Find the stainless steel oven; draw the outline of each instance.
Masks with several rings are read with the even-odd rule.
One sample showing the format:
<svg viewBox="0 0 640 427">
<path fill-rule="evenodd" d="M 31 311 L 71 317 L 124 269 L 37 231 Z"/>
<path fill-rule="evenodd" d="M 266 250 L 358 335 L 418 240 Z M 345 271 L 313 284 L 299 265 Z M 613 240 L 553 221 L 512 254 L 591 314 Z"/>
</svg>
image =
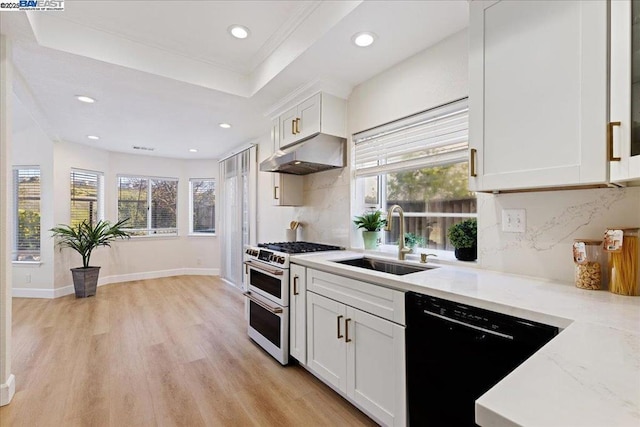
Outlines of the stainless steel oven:
<svg viewBox="0 0 640 427">
<path fill-rule="evenodd" d="M 287 365 L 289 358 L 289 254 L 343 249 L 339 247 L 303 242 L 287 242 L 283 243 L 262 244 L 257 247 L 246 247 L 244 261 L 247 280 L 247 290 L 245 294 L 247 302 L 248 335 L 258 344 L 282 364 Z"/>
<path fill-rule="evenodd" d="M 248 290 L 261 296 L 281 306 L 288 306 L 289 298 L 289 269 L 270 265 L 260 261 L 252 260 L 245 261 L 248 286 Z"/>
<path fill-rule="evenodd" d="M 251 338 L 279 362 L 284 365 L 288 364 L 289 348 L 289 308 L 276 305 L 257 294 L 248 291 L 244 294 L 248 297 L 248 335 Z"/>
</svg>

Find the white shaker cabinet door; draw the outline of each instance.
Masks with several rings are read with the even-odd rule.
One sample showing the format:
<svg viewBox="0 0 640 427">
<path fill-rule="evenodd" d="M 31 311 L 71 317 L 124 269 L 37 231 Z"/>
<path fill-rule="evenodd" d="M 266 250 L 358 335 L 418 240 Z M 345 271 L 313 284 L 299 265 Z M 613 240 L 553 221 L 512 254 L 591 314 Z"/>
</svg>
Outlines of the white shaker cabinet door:
<svg viewBox="0 0 640 427">
<path fill-rule="evenodd" d="M 346 394 L 346 352 L 344 334 L 344 323 L 346 311 L 345 305 L 311 292 L 307 292 L 307 367 L 314 372 L 316 376 L 331 385 L 336 389 Z"/>
<path fill-rule="evenodd" d="M 390 426 L 406 426 L 406 388 L 405 353 L 405 328 L 392 322 L 380 318 L 351 307 L 347 307 L 345 328 L 347 352 L 347 396 L 384 424 Z"/>
<path fill-rule="evenodd" d="M 610 147 L 610 172 L 612 180 L 627 181 L 637 181 L 640 177 L 640 23 L 634 23 L 634 16 L 640 15 L 640 2 L 624 0 L 611 1 L 611 46 L 610 85 L 610 126 L 608 135 Z"/>
<path fill-rule="evenodd" d="M 470 177 L 470 189 L 482 191 L 492 191 L 602 184 L 608 181 L 606 132 L 607 126 L 607 2 L 603 0 L 583 1 L 470 1 L 469 57 L 470 77 L 470 146 L 475 175 Z"/>
</svg>

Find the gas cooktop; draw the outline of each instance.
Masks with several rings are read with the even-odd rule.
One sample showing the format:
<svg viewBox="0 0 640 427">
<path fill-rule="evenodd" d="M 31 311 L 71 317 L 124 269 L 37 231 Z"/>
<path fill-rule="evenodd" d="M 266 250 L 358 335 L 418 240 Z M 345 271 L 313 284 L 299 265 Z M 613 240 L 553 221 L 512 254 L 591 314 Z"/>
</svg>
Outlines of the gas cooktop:
<svg viewBox="0 0 640 427">
<path fill-rule="evenodd" d="M 307 242 L 299 241 L 297 242 L 285 242 L 263 243 L 258 244 L 258 247 L 272 250 L 288 254 L 294 254 L 314 252 L 338 250 L 344 250 L 344 247 Z"/>
</svg>

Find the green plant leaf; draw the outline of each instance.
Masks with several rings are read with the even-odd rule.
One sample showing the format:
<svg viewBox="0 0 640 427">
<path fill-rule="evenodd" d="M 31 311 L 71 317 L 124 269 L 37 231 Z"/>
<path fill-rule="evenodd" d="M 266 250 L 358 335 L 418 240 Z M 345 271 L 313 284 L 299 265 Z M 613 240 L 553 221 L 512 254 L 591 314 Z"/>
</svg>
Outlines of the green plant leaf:
<svg viewBox="0 0 640 427">
<path fill-rule="evenodd" d="M 74 227 L 63 224 L 50 229 L 52 236 L 56 238 L 56 243 L 61 249 L 66 247 L 74 250 L 81 255 L 83 262 L 83 267 L 89 267 L 91 254 L 94 249 L 100 246 L 110 246 L 111 242 L 119 238 L 130 238 L 130 234 L 122 229 L 123 225 L 128 221 L 128 218 L 114 223 L 104 220 L 100 220 L 94 225 L 86 220 Z"/>
<path fill-rule="evenodd" d="M 449 240 L 454 247 L 458 249 L 465 248 L 471 248 L 477 246 L 477 221 L 475 218 L 471 218 L 453 225 L 448 230 L 448 236 Z"/>
<path fill-rule="evenodd" d="M 382 213 L 379 209 L 375 211 L 366 212 L 361 216 L 355 216 L 353 221 L 358 229 L 364 229 L 367 231 L 380 231 L 387 223 L 386 219 L 382 218 Z"/>
</svg>

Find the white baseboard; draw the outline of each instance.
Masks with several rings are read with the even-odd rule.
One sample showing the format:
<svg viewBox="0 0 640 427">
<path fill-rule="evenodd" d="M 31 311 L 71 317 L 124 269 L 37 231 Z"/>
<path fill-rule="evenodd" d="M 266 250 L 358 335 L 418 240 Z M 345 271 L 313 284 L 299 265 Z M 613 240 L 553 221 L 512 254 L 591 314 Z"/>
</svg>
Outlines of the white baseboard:
<svg viewBox="0 0 640 427">
<path fill-rule="evenodd" d="M 0 385 L 0 406 L 4 406 L 10 403 L 15 393 L 15 376 L 11 373 L 6 383 Z"/>
<path fill-rule="evenodd" d="M 219 269 L 201 268 L 182 268 L 176 269 L 147 272 L 108 276 L 99 278 L 98 282 L 98 286 L 116 283 L 176 276 L 187 275 L 206 275 L 215 276 L 219 275 Z M 52 299 L 75 293 L 73 284 L 53 289 L 23 288 L 12 288 L 12 296 L 22 298 L 41 298 Z"/>
</svg>

